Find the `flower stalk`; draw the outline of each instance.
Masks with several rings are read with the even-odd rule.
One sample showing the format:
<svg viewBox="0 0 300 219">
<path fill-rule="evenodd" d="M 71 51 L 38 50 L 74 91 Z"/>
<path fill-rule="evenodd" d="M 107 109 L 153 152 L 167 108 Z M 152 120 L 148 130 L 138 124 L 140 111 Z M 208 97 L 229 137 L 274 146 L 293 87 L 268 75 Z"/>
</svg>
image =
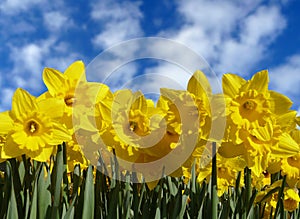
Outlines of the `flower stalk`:
<svg viewBox="0 0 300 219">
<path fill-rule="evenodd" d="M 217 192 L 217 159 L 216 146 L 216 142 L 213 142 L 212 145 L 212 167 L 211 184 L 211 205 L 212 219 L 217 219 L 218 217 L 218 204 L 219 202 Z"/>
</svg>

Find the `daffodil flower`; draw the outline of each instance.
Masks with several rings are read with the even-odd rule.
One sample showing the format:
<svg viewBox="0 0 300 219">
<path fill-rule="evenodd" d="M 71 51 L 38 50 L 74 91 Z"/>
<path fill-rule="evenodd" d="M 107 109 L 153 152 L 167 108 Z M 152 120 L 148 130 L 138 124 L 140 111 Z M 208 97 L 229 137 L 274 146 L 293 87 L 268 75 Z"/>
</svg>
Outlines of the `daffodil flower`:
<svg viewBox="0 0 300 219">
<path fill-rule="evenodd" d="M 289 109 L 292 103 L 287 97 L 273 91 L 268 90 L 268 85 L 269 79 L 267 71 L 262 71 L 257 73 L 248 81 L 234 74 L 225 74 L 223 77 L 223 89 L 226 100 L 227 110 L 227 127 L 222 146 L 219 151 L 222 155 L 227 157 L 244 156 L 248 166 L 257 177 L 268 167 L 269 158 L 279 156 L 291 156 L 299 151 L 299 147 L 287 131 L 293 126 L 292 122 L 287 124 L 283 121 L 294 121 L 293 114 Z"/>
<path fill-rule="evenodd" d="M 72 107 L 76 100 L 75 91 L 77 87 L 79 82 L 86 82 L 86 78 L 85 74 L 84 65 L 82 61 L 76 61 L 67 68 L 64 73 L 52 68 L 45 68 L 43 72 L 43 80 L 48 89 L 47 95 L 49 94 L 53 97 L 59 98 L 63 100 L 65 104 L 65 110 L 68 116 L 72 115 Z"/>
<path fill-rule="evenodd" d="M 84 65 L 82 61 L 76 61 L 67 68 L 64 73 L 52 68 L 45 68 L 43 72 L 43 78 L 44 82 L 48 89 L 48 92 L 44 93 L 42 96 L 46 97 L 50 96 L 62 100 L 64 103 L 64 115 L 62 118 L 62 122 L 70 129 L 74 129 L 72 120 L 76 119 L 80 120 L 85 121 L 90 118 L 84 118 L 86 117 L 90 117 L 94 118 L 96 116 L 94 108 L 97 103 L 102 100 L 104 96 L 110 92 L 108 87 L 104 84 L 93 82 L 87 82 L 86 78 Z M 88 127 L 87 124 L 81 124 L 81 126 Z"/>
<path fill-rule="evenodd" d="M 74 169 L 77 164 L 81 164 L 80 165 L 82 169 L 87 168 L 90 162 L 89 161 L 86 157 L 81 147 L 78 143 L 76 139 L 75 134 L 72 135 L 72 140 L 68 141 L 67 144 L 66 150 L 67 160 L 67 171 L 69 172 L 73 172 Z"/>
<path fill-rule="evenodd" d="M 37 101 L 37 99 L 26 91 L 19 88 L 16 91 L 13 97 L 12 104 L 12 110 L 8 113 L 1 114 L 1 128 L 0 133 L 6 133 L 6 141 L 2 147 L 1 158 L 8 158 L 16 157 L 25 154 L 37 161 L 47 161 L 50 157 L 53 151 L 55 145 L 61 144 L 65 141 L 67 141 L 71 138 L 68 132 L 57 120 L 63 113 L 63 102 L 53 98 L 45 99 L 41 101 Z"/>
</svg>

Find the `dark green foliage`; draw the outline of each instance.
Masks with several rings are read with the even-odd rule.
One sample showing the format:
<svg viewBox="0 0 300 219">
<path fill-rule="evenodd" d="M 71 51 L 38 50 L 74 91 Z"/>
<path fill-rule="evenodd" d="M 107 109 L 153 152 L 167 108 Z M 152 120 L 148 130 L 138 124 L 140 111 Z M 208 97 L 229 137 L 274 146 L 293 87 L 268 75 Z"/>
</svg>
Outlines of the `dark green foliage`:
<svg viewBox="0 0 300 219">
<path fill-rule="evenodd" d="M 241 173 L 237 178 L 235 187 L 220 197 L 216 196 L 217 176 L 214 168 L 214 179 L 198 183 L 194 167 L 192 169 L 190 182 L 184 183 L 184 177 L 177 178 L 166 176 L 162 177 L 153 190 L 149 190 L 147 183 L 131 183 L 137 180 L 136 173 L 120 172 L 116 158 L 111 158 L 111 172 L 112 178 L 108 178 L 108 171 L 106 166 L 101 160 L 97 170 L 91 166 L 82 171 L 78 164 L 72 173 L 67 173 L 64 145 L 60 145 L 58 149 L 57 155 L 51 159 L 51 164 L 41 163 L 29 160 L 24 157 L 22 161 L 12 159 L 6 162 L 6 170 L 0 181 L 0 218 L 122 218 L 147 218 L 151 219 L 158 218 L 260 218 L 265 206 L 263 202 L 259 203 L 254 203 L 257 192 L 254 188 L 247 188 L 251 185 L 248 172 L 245 176 L 245 186 L 240 186 Z M 278 192 L 278 203 L 274 211 L 277 218 L 285 218 L 291 216 L 296 219 L 300 217 L 299 209 L 289 213 L 283 210 L 283 187 L 286 179 L 283 179 L 282 187 L 270 191 L 262 200 L 265 200 L 275 192 Z"/>
</svg>

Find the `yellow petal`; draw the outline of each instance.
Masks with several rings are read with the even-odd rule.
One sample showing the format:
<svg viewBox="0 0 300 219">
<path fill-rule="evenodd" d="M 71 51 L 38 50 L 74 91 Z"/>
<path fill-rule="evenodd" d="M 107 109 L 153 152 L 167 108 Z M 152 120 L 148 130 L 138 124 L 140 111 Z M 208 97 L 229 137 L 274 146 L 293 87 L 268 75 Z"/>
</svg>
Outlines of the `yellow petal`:
<svg viewBox="0 0 300 219">
<path fill-rule="evenodd" d="M 44 143 L 40 137 L 28 136 L 27 137 L 25 140 L 26 148 L 24 150 L 28 149 L 30 151 L 39 151 L 41 148 L 45 146 L 45 141 Z"/>
<path fill-rule="evenodd" d="M 296 120 L 297 125 L 300 126 L 300 116 L 297 116 L 295 120 Z"/>
<path fill-rule="evenodd" d="M 296 202 L 300 202 L 300 199 L 298 194 L 294 189 L 290 188 L 291 189 L 287 189 L 285 192 L 284 200 L 285 198 L 285 200 L 288 199 L 292 199 L 296 201 Z"/>
<path fill-rule="evenodd" d="M 117 112 L 116 113 L 121 111 L 125 109 L 130 109 L 130 105 L 129 107 L 128 104 L 132 104 L 130 102 L 133 94 L 131 90 L 127 90 L 128 89 L 124 90 L 119 90 L 114 93 L 113 107 L 113 111 Z"/>
<path fill-rule="evenodd" d="M 237 75 L 229 73 L 228 74 L 224 74 L 222 78 L 222 85 L 224 94 L 230 96 L 228 97 L 234 98 L 239 92 L 240 87 L 246 83 L 246 81 L 242 78 Z"/>
<path fill-rule="evenodd" d="M 161 88 L 160 91 L 162 97 L 167 99 L 171 101 L 173 103 L 181 96 L 183 96 L 181 95 L 187 91 L 180 90 L 177 90 L 165 88 Z"/>
<path fill-rule="evenodd" d="M 2 148 L 1 153 L 1 158 L 4 159 L 14 158 L 20 156 L 25 153 L 21 150 L 20 150 L 19 146 L 14 142 L 10 136 L 6 139 L 6 142 Z"/>
<path fill-rule="evenodd" d="M 27 137 L 28 137 L 25 131 L 19 131 L 15 132 L 10 135 L 14 142 L 20 146 L 18 147 L 22 149 L 23 148 L 26 141 L 27 141 Z M 9 137 L 8 139 L 10 139 Z"/>
<path fill-rule="evenodd" d="M 94 121 L 94 122 L 90 120 L 89 116 L 84 114 L 83 114 L 78 118 L 79 122 L 78 126 L 74 127 L 76 131 L 77 130 L 81 129 L 91 132 L 97 132 L 98 130 L 99 129 L 96 129 L 101 127 L 97 127 L 96 121 Z M 96 118 L 91 118 L 91 119 L 100 120 L 102 119 L 100 118 L 94 117 Z"/>
<path fill-rule="evenodd" d="M 41 94 L 41 95 L 36 98 L 37 102 L 41 101 L 45 99 L 50 98 L 52 97 L 48 91 L 45 92 Z"/>
<path fill-rule="evenodd" d="M 51 155 L 52 155 L 54 148 L 53 146 L 49 146 L 51 147 L 46 147 L 42 148 L 37 152 L 27 152 L 29 153 L 28 156 L 29 156 L 34 160 L 41 162 L 45 162 L 49 160 Z"/>
<path fill-rule="evenodd" d="M 285 113 L 277 117 L 276 122 L 278 124 L 281 126 L 281 130 L 289 132 L 289 131 L 293 130 L 296 126 L 295 119 L 297 112 L 298 111 L 292 111 L 292 110 L 287 113 Z"/>
<path fill-rule="evenodd" d="M 149 99 L 146 100 L 147 104 L 147 107 L 153 109 L 155 106 L 153 100 Z M 149 112 L 149 109 L 148 110 Z"/>
<path fill-rule="evenodd" d="M 48 143 L 51 145 L 57 145 L 63 143 L 61 142 L 66 142 L 72 139 L 70 134 L 69 131 L 60 124 L 53 123 L 53 135 L 51 140 L 52 141 Z"/>
<path fill-rule="evenodd" d="M 158 100 L 156 105 L 156 109 L 161 111 L 162 113 L 166 113 L 169 108 L 168 104 L 168 100 L 162 96 L 160 96 Z"/>
<path fill-rule="evenodd" d="M 279 138 L 279 140 L 278 147 L 273 147 L 272 150 L 272 154 L 276 157 L 277 157 L 285 158 L 293 156 L 298 153 L 299 153 L 300 149 L 299 145 L 295 141 L 288 133 L 283 133 Z"/>
<path fill-rule="evenodd" d="M 140 109 L 142 113 L 146 114 L 147 112 L 147 103 L 146 99 L 143 94 L 139 91 L 137 92 L 135 92 L 132 97 L 134 102 L 133 103 L 131 106 L 132 111 L 133 110 L 138 109 Z"/>
<path fill-rule="evenodd" d="M 293 139 L 300 145 L 300 130 L 296 129 L 295 129 L 293 130 L 292 130 L 290 134 Z"/>
<path fill-rule="evenodd" d="M 211 172 L 212 172 L 211 167 L 211 162 L 209 165 L 204 168 L 201 168 L 199 173 L 197 177 L 197 181 L 198 183 L 202 183 L 204 179 L 206 179 L 210 178 Z"/>
<path fill-rule="evenodd" d="M 244 154 L 245 152 L 245 150 L 243 146 L 241 145 L 235 145 L 231 143 L 223 143 L 221 147 L 218 150 L 218 152 L 222 157 L 227 158 L 231 158 L 239 156 Z"/>
<path fill-rule="evenodd" d="M 267 141 L 271 140 L 271 139 L 273 135 L 273 128 L 271 122 L 267 122 L 265 126 L 261 127 L 251 130 L 250 129 L 250 133 L 258 139 L 258 140 L 263 141 Z"/>
<path fill-rule="evenodd" d="M 89 86 L 90 85 L 94 88 L 96 88 L 97 95 L 96 102 L 98 102 L 108 98 L 113 98 L 113 96 L 108 86 L 104 84 L 98 83 L 89 82 Z"/>
<path fill-rule="evenodd" d="M 61 95 L 65 93 L 64 91 L 68 89 L 66 82 L 65 84 L 66 79 L 64 75 L 60 72 L 57 70 L 50 68 L 45 68 L 43 72 L 43 80 L 48 89 L 51 96 L 57 96 Z"/>
<path fill-rule="evenodd" d="M 158 182 L 158 180 L 149 182 L 146 183 L 149 189 L 149 190 L 153 190 L 156 186 Z"/>
<path fill-rule="evenodd" d="M 248 162 L 249 168 L 250 168 L 252 172 L 255 176 L 259 177 L 264 170 L 262 166 L 263 164 L 263 162 L 264 156 L 256 156 L 253 158 L 254 157 L 249 158 L 254 160 L 251 160 L 254 162 L 250 162 L 251 164 L 249 165 L 249 159 Z"/>
<path fill-rule="evenodd" d="M 26 91 L 20 88 L 18 88 L 15 92 L 13 97 L 12 104 L 12 113 L 13 117 L 20 119 L 21 115 L 27 112 L 35 110 L 38 108 L 36 103 L 36 99 Z"/>
<path fill-rule="evenodd" d="M 207 78 L 203 72 L 199 70 L 197 70 L 190 79 L 188 83 L 187 90 L 191 93 L 193 93 L 196 97 L 200 97 L 203 95 L 210 96 L 212 92 L 211 89 L 209 82 Z"/>
<path fill-rule="evenodd" d="M 237 157 L 226 159 L 226 164 L 227 164 L 233 169 L 237 171 L 242 171 L 246 166 L 246 161 L 242 158 L 239 156 Z"/>
<path fill-rule="evenodd" d="M 38 105 L 40 112 L 44 112 L 48 117 L 53 118 L 60 118 L 63 116 L 65 104 L 63 99 L 52 98 L 48 98 L 40 101 L 38 101 L 37 105 Z"/>
<path fill-rule="evenodd" d="M 268 173 L 273 174 L 274 174 L 280 171 L 281 169 L 281 160 L 282 159 L 278 158 L 275 160 L 276 159 L 272 160 L 269 161 L 267 169 Z"/>
<path fill-rule="evenodd" d="M 11 129 L 12 131 L 13 125 L 13 121 L 9 115 L 9 111 L 5 111 L 5 112 L 0 113 L 0 134 L 7 134 Z"/>
<path fill-rule="evenodd" d="M 247 90 L 251 89 L 253 90 L 257 90 L 259 92 L 264 93 L 268 91 L 268 87 L 269 79 L 268 72 L 266 69 L 255 74 L 249 82 L 248 87 L 247 85 Z"/>
<path fill-rule="evenodd" d="M 77 61 L 73 63 L 65 70 L 64 75 L 65 75 L 69 78 L 67 79 L 75 80 L 86 81 L 86 77 L 84 63 L 81 61 Z"/>
<path fill-rule="evenodd" d="M 279 93 L 273 91 L 269 91 L 270 95 L 270 100 L 271 108 L 274 113 L 279 115 L 284 113 L 288 112 L 288 111 L 292 105 L 292 101 L 287 97 Z"/>
</svg>

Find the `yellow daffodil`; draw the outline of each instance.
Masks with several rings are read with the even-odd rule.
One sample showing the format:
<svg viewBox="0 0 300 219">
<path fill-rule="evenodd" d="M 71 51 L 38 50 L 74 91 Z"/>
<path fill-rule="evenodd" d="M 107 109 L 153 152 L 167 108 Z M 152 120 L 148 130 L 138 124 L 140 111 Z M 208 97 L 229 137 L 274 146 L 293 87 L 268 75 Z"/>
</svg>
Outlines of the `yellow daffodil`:
<svg viewBox="0 0 300 219">
<path fill-rule="evenodd" d="M 252 180 L 251 182 L 253 187 L 254 187 L 259 191 L 266 187 L 270 186 L 271 182 L 271 174 L 267 171 L 262 172 L 259 176 L 258 176 L 254 174 L 251 176 Z"/>
<path fill-rule="evenodd" d="M 198 70 L 193 75 L 190 79 L 188 83 L 187 88 L 188 91 L 192 96 L 195 102 L 195 104 L 197 108 L 197 113 L 194 112 L 195 115 L 198 116 L 199 126 L 199 137 L 203 139 L 207 139 L 209 137 L 211 129 L 212 118 L 211 109 L 211 104 L 216 102 L 212 100 L 213 95 L 212 94 L 211 88 L 208 80 L 203 72 Z"/>
<path fill-rule="evenodd" d="M 291 212 L 297 209 L 299 205 L 300 199 L 297 189 L 288 188 L 284 190 L 284 209 Z"/>
<path fill-rule="evenodd" d="M 6 142 L 6 138 L 9 130 L 13 128 L 13 122 L 10 117 L 9 115 L 9 111 L 5 111 L 5 112 L 0 113 L 0 122 L 1 120 L 0 131 L 0 163 L 5 161 L 7 159 L 3 159 L 1 155 L 2 154 L 3 146 L 4 146 Z"/>
<path fill-rule="evenodd" d="M 225 157 L 244 156 L 248 166 L 257 177 L 267 168 L 269 160 L 272 156 L 291 156 L 297 153 L 299 147 L 287 132 L 292 124 L 284 124 L 284 122 L 295 115 L 289 109 L 292 103 L 287 97 L 273 91 L 268 90 L 268 84 L 269 80 L 267 71 L 261 71 L 256 74 L 248 81 L 234 74 L 225 74 L 223 77 L 223 90 L 226 98 L 227 112 L 227 127 L 226 134 L 224 138 L 224 142 L 219 152 Z"/>
<path fill-rule="evenodd" d="M 64 73 L 52 68 L 45 68 L 43 72 L 43 80 L 48 89 L 49 93 L 46 94 L 54 97 L 59 98 L 63 100 L 65 104 L 65 110 L 68 116 L 72 115 L 72 106 L 75 102 L 76 98 L 75 95 L 75 91 L 80 81 L 82 82 L 86 82 L 86 78 L 85 74 L 84 65 L 82 61 L 76 61 L 67 68 Z"/>
<path fill-rule="evenodd" d="M 87 168 L 89 164 L 89 162 L 87 158 L 85 156 L 80 146 L 78 144 L 74 134 L 73 136 L 72 134 L 72 140 L 68 141 L 67 144 L 66 150 L 67 160 L 67 171 L 69 172 L 73 172 L 74 168 L 77 164 L 80 164 L 80 167 L 83 168 Z"/>
<path fill-rule="evenodd" d="M 245 161 L 241 157 L 231 158 L 225 158 L 217 154 L 217 179 L 218 197 L 222 196 L 224 193 L 229 191 L 229 188 L 235 186 L 235 183 L 238 172 L 243 170 L 246 165 Z M 197 182 L 201 184 L 204 180 L 209 181 L 211 176 L 212 166 L 212 159 L 211 148 L 205 145 L 203 140 L 202 147 L 197 147 L 192 156 L 194 157 L 194 165 L 195 171 L 197 178 Z M 183 170 L 183 174 L 185 177 L 185 183 L 190 178 L 191 168 L 188 168 L 187 162 L 182 168 Z M 240 183 L 241 187 L 243 184 L 243 180 Z"/>
<path fill-rule="evenodd" d="M 269 218 L 271 213 L 271 208 L 273 208 L 273 214 L 275 213 L 274 210 L 276 207 L 278 199 L 278 192 L 282 184 L 282 180 L 278 180 L 271 185 L 267 187 L 263 190 L 258 193 L 255 199 L 255 203 L 260 203 L 265 204 L 264 213 L 263 218 Z M 283 200 L 284 210 L 292 212 L 293 211 L 297 209 L 300 201 L 300 196 L 299 198 L 298 190 L 293 188 L 285 187 L 283 193 Z M 269 194 L 268 196 L 266 195 Z"/>
<path fill-rule="evenodd" d="M 4 145 L 6 141 L 6 139 L 5 135 L 0 135 L 0 163 L 4 162 L 6 159 L 2 159 L 1 156 L 2 152 L 2 148 Z"/>
<path fill-rule="evenodd" d="M 43 72 L 43 78 L 44 82 L 48 89 L 48 92 L 44 93 L 41 97 L 54 97 L 64 101 L 64 115 L 62 121 L 69 129 L 73 129 L 72 119 L 84 120 L 81 118 L 88 115 L 94 118 L 95 115 L 93 109 L 98 100 L 97 98 L 102 97 L 97 93 L 105 93 L 109 90 L 107 86 L 99 83 L 93 82 L 87 82 L 85 72 L 84 65 L 82 61 L 76 61 L 67 68 L 64 73 L 52 68 L 45 68 Z M 76 111 L 74 116 L 73 111 Z M 75 106 L 77 108 L 74 110 Z"/>
<path fill-rule="evenodd" d="M 289 186 L 292 187 L 300 187 L 299 183 L 300 175 L 300 150 L 298 153 L 294 155 L 289 157 L 285 157 L 281 159 L 281 170 L 282 175 L 286 175 L 287 176 L 286 180 Z M 291 131 L 291 135 L 294 140 L 300 145 L 300 130 L 294 129 L 296 130 Z"/>
<path fill-rule="evenodd" d="M 117 156 L 120 154 L 128 154 L 127 156 L 131 157 L 131 159 L 137 160 L 140 155 L 138 151 L 144 146 L 144 141 L 147 135 L 150 134 L 150 120 L 148 116 L 148 110 L 147 105 L 148 103 L 144 97 L 141 92 L 132 93 L 130 90 L 120 90 L 115 93 L 114 101 L 112 107 L 112 115 L 113 127 L 114 139 L 119 142 L 119 146 L 115 148 Z M 127 151 L 125 153 L 124 149 Z"/>
<path fill-rule="evenodd" d="M 257 204 L 263 204 L 264 208 L 262 208 L 262 210 L 261 214 L 262 218 L 270 218 L 271 212 L 273 217 L 274 213 L 274 209 L 276 208 L 276 206 L 278 199 L 278 192 L 282 184 L 282 180 L 278 180 L 271 185 L 269 186 L 267 186 L 256 195 L 254 203 Z M 267 195 L 268 193 L 268 197 Z"/>
<path fill-rule="evenodd" d="M 195 159 L 199 161 L 198 155 L 202 153 L 205 149 L 206 141 L 209 137 L 211 126 L 211 118 L 212 120 L 210 105 L 212 95 L 209 83 L 203 72 L 199 71 L 196 71 L 188 82 L 187 91 L 174 90 L 165 88 L 161 90 L 162 99 L 167 103 L 168 109 L 166 118 L 168 130 L 167 134 L 171 134 L 177 136 L 178 142 L 171 143 L 171 147 L 180 149 L 178 156 L 184 156 L 185 160 L 183 161 L 181 170 L 184 172 L 177 171 L 177 176 L 186 172 L 191 169 Z M 202 173 L 205 173 L 202 168 Z M 205 163 L 209 165 L 209 162 Z"/>
<path fill-rule="evenodd" d="M 57 119 L 63 114 L 63 102 L 53 98 L 45 99 L 41 101 L 37 101 L 37 99 L 24 90 L 20 89 L 17 89 L 13 97 L 12 106 L 12 110 L 8 113 L 2 114 L 3 120 L 1 120 L 1 133 L 6 132 L 6 141 L 3 146 L 1 156 L 3 158 L 17 157 L 23 154 L 25 154 L 35 160 L 42 161 L 48 160 L 53 150 L 53 146 L 60 144 L 64 141 L 70 140 L 70 136 L 67 130 L 60 124 L 59 124 Z M 6 125 L 2 125 L 3 122 Z"/>
</svg>

